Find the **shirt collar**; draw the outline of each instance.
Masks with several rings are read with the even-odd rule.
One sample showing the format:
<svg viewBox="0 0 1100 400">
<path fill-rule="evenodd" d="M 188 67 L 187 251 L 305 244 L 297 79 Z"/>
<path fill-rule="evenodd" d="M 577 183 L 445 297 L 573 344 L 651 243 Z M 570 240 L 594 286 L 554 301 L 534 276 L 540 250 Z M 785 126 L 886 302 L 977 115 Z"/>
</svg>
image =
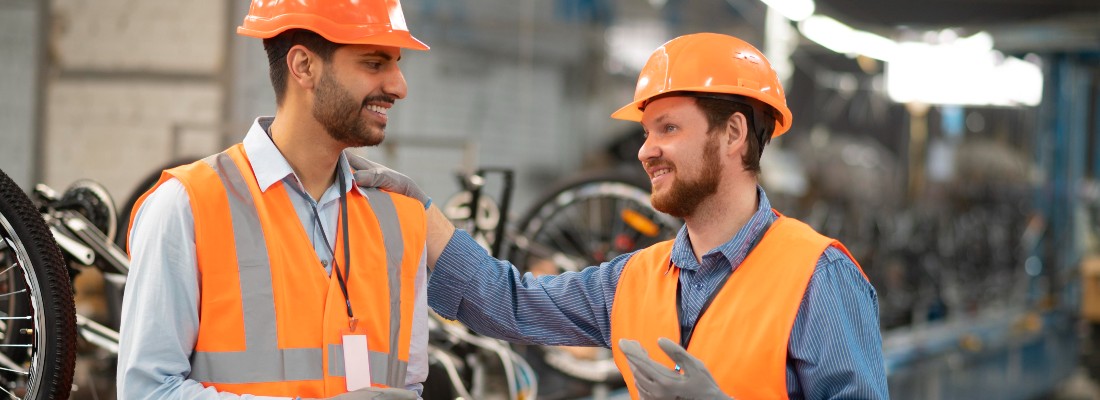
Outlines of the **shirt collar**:
<svg viewBox="0 0 1100 400">
<path fill-rule="evenodd" d="M 767 229 L 777 218 L 763 189 L 758 184 L 757 188 L 758 198 L 758 208 L 747 223 L 728 241 L 704 255 L 704 258 L 712 257 L 716 254 L 720 254 L 729 261 L 730 265 L 735 268 L 746 258 L 750 250 L 750 244 L 758 242 Z M 689 270 L 696 270 L 700 268 L 699 262 L 695 257 L 686 225 L 679 230 L 672 249 L 671 260 L 678 268 Z"/>
<path fill-rule="evenodd" d="M 256 177 L 259 188 L 264 192 L 278 181 L 286 180 L 294 184 L 301 190 L 301 184 L 293 169 L 269 136 L 268 131 L 275 117 L 258 117 L 251 126 L 243 141 L 243 147 Z M 348 184 L 347 190 L 357 187 L 354 183 L 354 179 L 351 168 L 343 151 L 338 162 L 343 175 L 342 179 Z M 323 196 L 320 202 L 324 203 L 327 196 Z M 337 189 L 332 191 L 338 195 Z M 337 187 L 338 182 L 332 184 Z"/>
</svg>

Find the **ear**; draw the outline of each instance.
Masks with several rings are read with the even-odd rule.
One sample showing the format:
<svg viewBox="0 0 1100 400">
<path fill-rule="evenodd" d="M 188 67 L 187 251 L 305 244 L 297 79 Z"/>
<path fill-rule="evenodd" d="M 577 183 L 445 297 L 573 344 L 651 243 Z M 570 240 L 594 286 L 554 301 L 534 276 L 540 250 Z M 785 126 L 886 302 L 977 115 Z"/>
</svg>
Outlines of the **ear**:
<svg viewBox="0 0 1100 400">
<path fill-rule="evenodd" d="M 747 139 L 749 134 L 747 120 L 745 116 L 740 112 L 735 112 L 728 118 L 724 133 L 726 141 L 726 146 L 727 154 L 741 156 L 747 146 Z"/>
<path fill-rule="evenodd" d="M 295 45 L 289 49 L 286 59 L 288 70 L 288 80 L 290 84 L 296 84 L 303 89 L 310 90 L 315 86 L 320 77 L 323 66 L 319 56 L 302 45 Z"/>
</svg>

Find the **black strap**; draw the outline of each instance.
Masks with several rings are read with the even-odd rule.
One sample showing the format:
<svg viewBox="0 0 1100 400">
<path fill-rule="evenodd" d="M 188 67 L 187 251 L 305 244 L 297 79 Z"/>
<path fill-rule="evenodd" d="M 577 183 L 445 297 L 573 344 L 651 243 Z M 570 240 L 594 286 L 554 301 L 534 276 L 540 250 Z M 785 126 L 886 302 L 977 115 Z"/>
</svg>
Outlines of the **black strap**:
<svg viewBox="0 0 1100 400">
<path fill-rule="evenodd" d="M 336 174 L 336 178 L 339 183 L 340 196 L 341 216 L 340 224 L 343 232 L 345 261 L 343 275 L 341 273 L 335 252 L 335 248 L 328 245 L 329 241 L 325 232 L 322 221 L 315 207 L 313 211 L 316 222 L 321 228 L 322 239 L 332 255 L 333 271 L 337 276 L 338 281 L 346 303 L 347 312 L 349 319 L 355 320 L 350 300 L 347 289 L 346 277 L 350 277 L 350 239 L 348 231 L 347 190 L 347 186 L 340 173 L 340 168 L 338 163 Z"/>
<path fill-rule="evenodd" d="M 344 274 L 340 275 L 340 270 L 334 253 L 333 265 L 333 269 L 336 274 L 344 297 L 346 302 L 347 314 L 349 318 L 353 321 L 355 320 L 347 288 L 346 277 L 350 277 L 350 239 L 348 227 L 347 194 L 347 188 L 338 167 L 336 179 L 339 181 L 339 188 L 341 192 L 340 200 L 341 212 L 341 223 L 343 238 L 345 262 L 344 267 Z"/>
<path fill-rule="evenodd" d="M 678 277 L 677 281 L 677 291 L 676 296 L 678 316 L 678 324 L 680 324 L 681 335 L 680 344 L 683 348 L 687 349 L 696 327 L 704 314 L 708 309 L 735 271 L 728 273 L 708 296 L 706 301 L 703 305 L 694 323 L 690 326 L 685 326 L 680 323 L 683 319 L 684 310 L 682 296 L 682 285 Z M 757 237 L 751 242 L 747 253 L 745 259 L 749 256 L 763 238 L 772 225 L 773 221 L 769 221 L 762 229 L 762 234 Z"/>
</svg>

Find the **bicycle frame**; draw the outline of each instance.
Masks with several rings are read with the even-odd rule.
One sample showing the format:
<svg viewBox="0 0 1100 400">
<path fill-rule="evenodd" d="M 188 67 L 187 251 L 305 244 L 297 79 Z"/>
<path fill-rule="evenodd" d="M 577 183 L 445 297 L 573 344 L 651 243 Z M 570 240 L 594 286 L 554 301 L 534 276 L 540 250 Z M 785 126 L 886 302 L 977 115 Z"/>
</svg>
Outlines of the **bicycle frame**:
<svg viewBox="0 0 1100 400">
<path fill-rule="evenodd" d="M 45 185 L 38 184 L 34 192 L 35 200 L 39 202 L 43 218 L 70 265 L 75 264 L 94 267 L 100 270 L 104 277 L 120 289 L 124 286 L 129 267 L 129 260 L 124 251 L 120 248 L 81 213 L 71 209 L 61 210 L 54 208 L 59 198 L 53 190 Z M 76 317 L 78 334 L 90 343 L 113 354 L 118 354 L 120 336 L 118 332 L 78 313 Z"/>
</svg>

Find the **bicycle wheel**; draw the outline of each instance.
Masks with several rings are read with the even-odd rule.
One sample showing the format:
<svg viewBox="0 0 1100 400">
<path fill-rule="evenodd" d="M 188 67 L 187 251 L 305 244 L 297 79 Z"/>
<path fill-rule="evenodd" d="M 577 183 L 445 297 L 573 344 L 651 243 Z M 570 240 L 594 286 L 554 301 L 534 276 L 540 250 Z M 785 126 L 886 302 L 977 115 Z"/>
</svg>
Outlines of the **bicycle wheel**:
<svg viewBox="0 0 1100 400">
<path fill-rule="evenodd" d="M 654 210 L 650 204 L 648 184 L 621 173 L 612 172 L 583 175 L 558 186 L 535 204 L 521 221 L 510 254 L 521 270 L 538 275 L 580 270 L 674 237 L 682 224 L 680 220 Z M 609 349 L 561 347 L 529 347 L 525 354 L 538 374 L 540 382 L 540 398 L 574 398 L 590 394 L 593 383 L 614 386 L 622 386 L 622 380 Z"/>
<path fill-rule="evenodd" d="M 531 264 L 548 260 L 555 262 L 555 270 L 544 272 L 555 273 L 570 270 L 578 270 L 610 260 L 619 255 L 628 253 L 674 237 L 682 224 L 680 220 L 657 211 L 650 204 L 648 184 L 619 172 L 601 172 L 579 176 L 558 186 L 535 203 L 518 225 L 518 236 L 510 256 L 528 271 L 537 266 Z"/>
<path fill-rule="evenodd" d="M 67 399 L 72 389 L 76 333 L 75 312 L 69 275 L 61 253 L 42 218 L 18 186 L 0 171 L 0 269 L 0 315 L 0 389 L 8 398 L 27 399 Z"/>
</svg>

